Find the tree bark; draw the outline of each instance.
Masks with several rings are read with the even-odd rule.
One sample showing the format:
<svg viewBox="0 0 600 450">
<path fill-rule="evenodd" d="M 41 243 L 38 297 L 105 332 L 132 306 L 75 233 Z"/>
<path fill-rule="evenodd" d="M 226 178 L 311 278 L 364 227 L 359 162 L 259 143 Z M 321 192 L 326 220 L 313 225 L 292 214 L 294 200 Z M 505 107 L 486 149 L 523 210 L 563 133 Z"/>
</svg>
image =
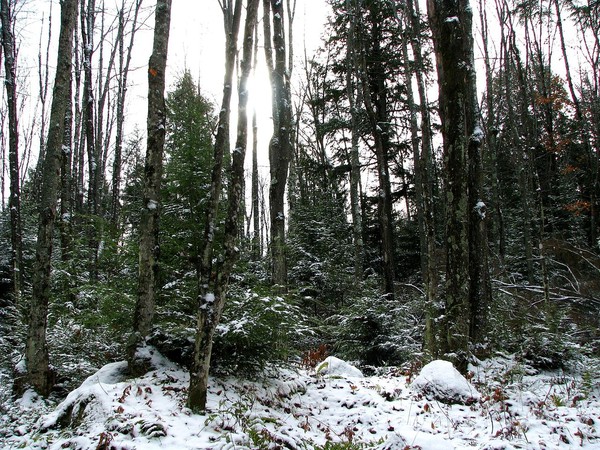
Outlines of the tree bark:
<svg viewBox="0 0 600 450">
<path fill-rule="evenodd" d="M 283 2 L 279 0 L 271 0 L 271 5 L 273 32 L 274 62 L 271 81 L 272 80 L 275 107 L 277 113 L 274 117 L 274 133 L 269 146 L 270 178 L 269 200 L 270 205 L 271 239 L 272 273 L 272 282 L 284 293 L 287 289 L 287 259 L 285 245 L 286 240 L 285 231 L 285 194 L 291 151 L 290 131 L 291 127 L 291 100 L 286 53 L 286 41 L 283 17 L 284 19 Z"/>
<path fill-rule="evenodd" d="M 240 205 L 243 201 L 244 193 L 244 163 L 247 145 L 247 138 L 248 120 L 247 113 L 248 91 L 247 86 L 252 64 L 253 45 L 259 0 L 249 0 L 246 10 L 246 20 L 244 33 L 243 52 L 241 63 L 241 74 L 238 91 L 238 119 L 236 145 L 232 153 L 231 175 L 228 193 L 228 210 L 225 225 L 225 256 L 223 264 L 216 276 L 214 292 L 207 292 L 199 301 L 193 363 L 190 374 L 190 383 L 187 404 L 193 411 L 202 412 L 206 410 L 208 380 L 214 333 L 219 322 L 225 301 L 227 283 L 232 269 L 239 255 L 238 243 L 239 239 L 239 227 L 242 222 Z"/>
<path fill-rule="evenodd" d="M 130 362 L 136 348 L 150 335 L 155 309 L 156 283 L 158 271 L 159 245 L 158 234 L 161 208 L 160 201 L 160 194 L 166 122 L 165 87 L 165 80 L 171 13 L 172 0 L 157 0 L 156 6 L 153 51 L 148 63 L 148 87 L 147 146 L 144 170 L 144 192 L 142 216 L 140 226 L 139 272 L 138 293 L 134 317 L 134 336 L 130 348 Z"/>
<path fill-rule="evenodd" d="M 203 243 L 200 252 L 199 264 L 197 268 L 198 286 L 198 305 L 210 290 L 212 274 L 213 249 L 219 203 L 221 198 L 221 193 L 224 153 L 229 141 L 231 98 L 232 94 L 233 76 L 237 51 L 237 40 L 241 18 L 242 0 L 236 0 L 234 7 L 230 1 L 223 4 L 223 16 L 226 39 L 225 59 L 226 57 L 221 108 L 219 114 L 217 133 L 214 146 L 214 163 L 211 174 L 211 185 L 205 222 Z"/>
<path fill-rule="evenodd" d="M 17 74 L 16 65 L 17 52 L 13 30 L 14 20 L 14 3 L 9 0 L 2 0 L 0 13 L 2 28 L 2 45 L 4 53 L 5 79 L 5 86 L 7 95 L 9 142 L 9 148 L 8 152 L 10 185 L 9 192 L 9 204 L 11 223 L 11 263 L 12 289 L 15 302 L 19 301 L 22 283 L 22 234 L 20 188 L 19 153 L 18 111 L 17 96 Z"/>
<path fill-rule="evenodd" d="M 444 142 L 444 154 L 446 174 L 446 247 L 447 257 L 446 282 L 445 327 L 443 337 L 440 341 L 442 355 L 452 360 L 460 371 L 466 372 L 469 350 L 469 338 L 480 324 L 473 322 L 473 316 L 482 310 L 485 296 L 474 283 L 485 283 L 487 265 L 474 255 L 478 251 L 485 253 L 486 242 L 481 230 L 485 228 L 485 206 L 480 198 L 481 192 L 480 154 L 483 133 L 479 125 L 479 119 L 473 51 L 472 22 L 472 12 L 468 0 L 428 0 L 428 13 L 433 36 L 438 76 L 440 112 Z M 476 268 L 475 263 L 485 264 Z"/>
<path fill-rule="evenodd" d="M 362 99 L 356 73 L 359 66 L 359 59 L 357 55 L 359 49 L 355 38 L 359 11 L 357 0 L 346 0 L 348 10 L 350 14 L 347 46 L 346 75 L 346 89 L 348 97 L 351 120 L 350 179 L 350 198 L 354 252 L 354 269 L 356 283 L 363 278 L 364 250 L 362 216 L 360 201 L 360 178 L 361 174 L 359 148 L 359 113 L 357 105 L 362 103 Z"/>
<path fill-rule="evenodd" d="M 415 155 L 415 179 L 417 192 L 420 191 L 422 213 L 422 237 L 421 247 L 424 252 L 422 264 L 424 286 L 426 294 L 426 321 L 425 346 L 432 357 L 437 357 L 438 350 L 436 319 L 437 315 L 437 293 L 439 280 L 436 256 L 436 243 L 433 188 L 434 184 L 431 127 L 430 113 L 428 104 L 424 77 L 426 68 L 423 59 L 423 52 L 421 44 L 421 36 L 422 32 L 420 12 L 418 2 L 407 1 L 407 13 L 410 25 L 411 44 L 415 62 L 414 74 L 416 79 L 420 101 L 419 108 L 421 119 L 421 140 L 419 153 Z"/>
<path fill-rule="evenodd" d="M 252 165 L 251 192 L 253 219 L 252 250 L 252 256 L 255 261 L 259 261 L 262 256 L 260 216 L 259 197 L 259 183 L 258 160 L 258 129 L 256 108 L 254 108 L 252 116 L 252 128 L 253 132 L 252 149 Z M 255 26 L 254 60 L 254 71 L 255 73 L 258 48 L 258 28 Z"/>
<path fill-rule="evenodd" d="M 43 166 L 41 196 L 39 214 L 39 223 L 31 304 L 25 354 L 27 369 L 28 381 L 39 394 L 48 396 L 53 384 L 49 363 L 48 350 L 46 340 L 47 318 L 51 284 L 51 263 L 53 230 L 55 224 L 61 159 L 64 134 L 64 123 L 68 105 L 69 86 L 71 77 L 73 42 L 73 35 L 77 14 L 77 0 L 61 0 L 61 23 L 54 88 L 46 150 Z"/>
<path fill-rule="evenodd" d="M 115 148 L 113 163 L 113 167 L 111 191 L 111 209 L 110 214 L 112 225 L 115 231 L 119 228 L 120 194 L 122 163 L 123 129 L 125 117 L 125 103 L 128 86 L 128 76 L 134 43 L 134 40 L 138 25 L 138 16 L 143 0 L 137 0 L 133 8 L 133 17 L 131 21 L 131 27 L 129 43 L 125 53 L 124 44 L 125 16 L 124 12 L 125 8 L 125 0 L 123 0 L 119 14 L 119 30 L 118 34 L 121 38 L 118 43 L 119 47 L 119 68 L 118 81 L 116 123 Z"/>
</svg>

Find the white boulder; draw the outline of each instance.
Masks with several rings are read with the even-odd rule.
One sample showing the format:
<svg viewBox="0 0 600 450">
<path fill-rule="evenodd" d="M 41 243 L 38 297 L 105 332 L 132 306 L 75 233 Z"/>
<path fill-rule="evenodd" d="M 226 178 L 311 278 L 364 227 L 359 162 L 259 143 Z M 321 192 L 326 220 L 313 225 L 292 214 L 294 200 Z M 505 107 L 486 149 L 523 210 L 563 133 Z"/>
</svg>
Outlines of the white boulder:
<svg viewBox="0 0 600 450">
<path fill-rule="evenodd" d="M 419 374 L 412 383 L 412 388 L 416 391 L 432 397 L 441 402 L 451 404 L 456 403 L 469 404 L 479 400 L 481 396 L 474 386 L 462 375 L 454 367 L 451 362 L 440 360 L 435 360 L 424 366 Z"/>
<path fill-rule="evenodd" d="M 355 378 L 362 378 L 364 377 L 362 373 L 359 369 L 344 361 L 334 356 L 329 356 L 324 361 L 317 365 L 316 369 L 316 373 L 320 375 L 337 376 Z"/>
</svg>

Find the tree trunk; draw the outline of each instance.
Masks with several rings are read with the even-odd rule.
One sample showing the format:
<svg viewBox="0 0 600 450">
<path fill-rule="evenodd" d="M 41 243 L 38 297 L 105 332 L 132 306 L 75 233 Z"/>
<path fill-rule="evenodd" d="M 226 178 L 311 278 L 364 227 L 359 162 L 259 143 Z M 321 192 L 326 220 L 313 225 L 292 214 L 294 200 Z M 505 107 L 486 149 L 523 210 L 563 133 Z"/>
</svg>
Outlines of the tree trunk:
<svg viewBox="0 0 600 450">
<path fill-rule="evenodd" d="M 362 95 L 373 137 L 377 164 L 378 192 L 378 215 L 381 240 L 382 273 L 383 279 L 382 288 L 384 293 L 391 301 L 394 297 L 395 267 L 394 255 L 395 251 L 392 212 L 392 200 L 389 171 L 390 131 L 390 125 L 387 101 L 387 90 L 385 82 L 385 74 L 383 58 L 380 44 L 383 39 L 379 18 L 380 13 L 377 4 L 373 3 L 369 5 L 371 16 L 371 34 L 368 38 L 368 47 L 362 48 Z M 367 54 L 370 62 L 366 63 Z"/>
<path fill-rule="evenodd" d="M 272 283 L 284 292 L 287 290 L 287 261 L 285 245 L 285 194 L 291 151 L 290 131 L 291 127 L 291 101 L 290 88 L 287 69 L 286 46 L 286 41 L 283 18 L 284 18 L 283 3 L 279 0 L 271 0 L 271 5 L 273 30 L 274 64 L 272 72 L 272 81 L 274 97 L 274 102 L 277 113 L 274 117 L 274 133 L 269 146 L 270 178 L 269 200 L 270 205 L 271 239 L 272 273 Z M 269 39 L 265 35 L 265 40 Z"/>
<path fill-rule="evenodd" d="M 446 174 L 446 247 L 447 255 L 445 329 L 441 344 L 442 355 L 453 360 L 459 370 L 466 372 L 469 349 L 469 337 L 480 324 L 472 323 L 474 313 L 481 311 L 485 297 L 482 292 L 473 285 L 478 282 L 485 283 L 487 264 L 478 268 L 474 267 L 475 251 L 485 252 L 485 237 L 480 229 L 485 227 L 485 206 L 481 200 L 480 152 L 483 133 L 479 125 L 479 119 L 473 51 L 472 22 L 472 12 L 468 0 L 428 0 L 428 10 L 436 56 L 438 76 L 440 112 L 444 142 L 444 154 Z"/>
<path fill-rule="evenodd" d="M 111 192 L 111 208 L 110 215 L 113 228 L 116 232 L 119 227 L 120 195 L 120 191 L 122 164 L 123 128 L 125 117 L 125 103 L 128 86 L 128 76 L 134 43 L 134 40 L 138 25 L 138 16 L 143 0 L 137 0 L 133 8 L 133 17 L 131 20 L 131 33 L 126 53 L 124 47 L 125 13 L 125 0 L 123 0 L 119 14 L 119 30 L 118 34 L 121 38 L 118 43 L 119 47 L 119 70 L 118 79 L 116 129 Z"/>
<path fill-rule="evenodd" d="M 262 255 L 260 224 L 259 190 L 258 154 L 258 129 L 256 108 L 254 108 L 252 118 L 252 128 L 253 132 L 252 149 L 252 168 L 251 191 L 253 218 L 252 252 L 252 256 L 255 262 L 261 259 Z M 255 47 L 254 60 L 256 65 L 257 55 L 256 50 L 258 47 L 255 42 Z"/>
<path fill-rule="evenodd" d="M 348 36 L 347 47 L 346 76 L 346 88 L 348 97 L 351 119 L 350 180 L 350 199 L 354 248 L 354 269 L 356 283 L 363 278 L 364 251 L 362 218 L 362 213 L 360 205 L 360 178 L 361 174 L 359 150 L 359 116 L 357 104 L 363 103 L 355 73 L 359 66 L 359 60 L 357 55 L 358 49 L 355 37 L 359 10 L 355 0 L 347 0 L 347 9 L 351 14 Z"/>
<path fill-rule="evenodd" d="M 68 105 L 69 86 L 71 77 L 73 42 L 73 33 L 77 16 L 77 0 L 63 0 L 61 4 L 61 24 L 58 48 L 56 76 L 54 86 L 49 129 L 43 166 L 38 235 L 36 247 L 36 257 L 25 355 L 27 368 L 28 381 L 38 393 L 45 396 L 50 392 L 53 383 L 50 368 L 46 338 L 47 320 L 51 283 L 51 263 L 53 230 L 55 224 L 61 159 L 64 134 L 64 123 Z"/>
<path fill-rule="evenodd" d="M 2 28 L 2 45 L 4 53 L 5 77 L 5 85 L 7 96 L 9 140 L 9 150 L 8 154 L 10 186 L 9 193 L 9 204 L 11 223 L 11 263 L 12 289 L 15 302 L 19 300 L 22 283 L 22 239 L 19 162 L 19 142 L 16 65 L 17 51 L 13 32 L 14 18 L 14 10 L 10 0 L 2 0 L 0 13 Z"/>
<path fill-rule="evenodd" d="M 87 212 L 88 216 L 87 231 L 89 249 L 92 255 L 88 264 L 91 279 L 96 279 L 98 237 L 96 231 L 97 225 L 96 221 L 99 204 L 99 173 L 101 165 L 99 155 L 100 151 L 96 144 L 96 133 L 100 132 L 96 128 L 93 72 L 92 67 L 92 60 L 94 48 L 94 33 L 96 9 L 94 0 L 88 0 L 87 7 L 83 1 L 80 10 L 80 26 L 82 43 L 84 80 L 83 85 L 82 116 L 88 161 L 88 185 Z"/>
<path fill-rule="evenodd" d="M 239 230 L 242 214 L 240 208 L 244 195 L 244 163 L 247 145 L 247 134 L 248 122 L 247 113 L 248 91 L 247 86 L 252 64 L 253 43 L 254 31 L 256 24 L 259 0 L 248 0 L 246 18 L 238 95 L 238 115 L 237 136 L 235 148 L 232 153 L 231 176 L 228 192 L 228 211 L 225 226 L 225 255 L 224 262 L 217 275 L 214 292 L 207 292 L 199 301 L 196 335 L 194 351 L 194 359 L 190 374 L 190 384 L 187 404 L 193 411 L 202 412 L 206 410 L 208 380 L 214 333 L 219 322 L 225 301 L 226 287 L 232 268 L 239 255 L 238 243 L 239 239 Z"/>
<path fill-rule="evenodd" d="M 223 16 L 226 39 L 225 59 L 226 57 L 222 100 L 218 123 L 217 133 L 214 146 L 214 163 L 211 174 L 211 185 L 204 229 L 203 243 L 200 252 L 199 264 L 197 268 L 198 286 L 198 305 L 209 291 L 212 275 L 212 258 L 219 202 L 221 198 L 221 191 L 224 153 L 229 142 L 230 116 L 233 76 L 237 51 L 237 43 L 242 7 L 242 0 L 236 0 L 235 7 L 230 1 L 223 8 Z"/>
<path fill-rule="evenodd" d="M 144 170 L 144 187 L 142 216 L 140 226 L 139 274 L 137 299 L 134 318 L 134 334 L 129 356 L 131 362 L 136 348 L 150 335 L 155 309 L 156 281 L 158 270 L 159 246 L 158 236 L 160 211 L 160 194 L 165 136 L 166 110 L 164 94 L 165 90 L 165 77 L 171 14 L 171 0 L 157 0 L 156 6 L 153 51 L 148 63 L 148 105 L 147 128 L 148 132 L 146 156 Z"/>
<path fill-rule="evenodd" d="M 71 171 L 72 155 L 72 124 L 73 116 L 72 109 L 73 105 L 72 96 L 72 80 L 69 80 L 68 93 L 68 103 L 64 120 L 64 133 L 61 163 L 60 218 L 60 227 L 61 261 L 68 263 L 72 261 L 73 239 L 71 221 L 73 204 L 72 199 L 72 175 Z M 65 289 L 71 291 L 71 280 L 68 280 Z"/>
<path fill-rule="evenodd" d="M 423 280 L 426 296 L 426 323 L 425 346 L 431 357 L 438 357 L 438 348 L 436 320 L 438 314 L 437 305 L 438 274 L 437 270 L 435 232 L 434 201 L 433 189 L 434 183 L 431 127 L 431 123 L 425 83 L 425 72 L 426 68 L 423 59 L 423 53 L 421 45 L 421 17 L 418 3 L 408 0 L 407 4 L 410 26 L 411 44 L 415 61 L 414 74 L 416 78 L 420 101 L 419 110 L 421 117 L 421 146 L 418 158 L 415 153 L 415 176 L 419 171 L 420 185 L 420 191 L 423 222 L 423 231 L 425 241 L 420 244 L 425 247 L 425 260 L 422 264 L 423 272 Z"/>
</svg>

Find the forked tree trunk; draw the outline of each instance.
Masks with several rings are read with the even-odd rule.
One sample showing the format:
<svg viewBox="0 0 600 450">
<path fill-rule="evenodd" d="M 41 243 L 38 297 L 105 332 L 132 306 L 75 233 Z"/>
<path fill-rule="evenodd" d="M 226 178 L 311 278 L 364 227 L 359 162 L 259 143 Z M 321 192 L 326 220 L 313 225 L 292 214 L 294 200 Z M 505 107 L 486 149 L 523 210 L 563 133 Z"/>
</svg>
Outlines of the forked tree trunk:
<svg viewBox="0 0 600 450">
<path fill-rule="evenodd" d="M 52 241 L 55 222 L 60 178 L 59 179 L 64 132 L 64 122 L 69 102 L 73 44 L 73 33 L 77 16 L 77 0 L 62 0 L 61 5 L 61 23 L 54 88 L 45 158 L 43 164 L 39 216 L 39 223 L 29 320 L 25 354 L 28 381 L 39 394 L 48 396 L 53 384 L 49 363 L 48 350 L 46 340 L 47 320 L 51 283 L 51 271 Z"/>
<path fill-rule="evenodd" d="M 231 98 L 233 88 L 233 75 L 237 52 L 237 41 L 242 9 L 242 0 L 236 0 L 234 7 L 231 2 L 223 3 L 223 16 L 226 38 L 225 61 L 225 70 L 221 108 L 219 114 L 217 133 L 213 150 L 214 160 L 211 175 L 211 184 L 205 222 L 203 239 L 197 271 L 198 285 L 198 305 L 210 290 L 212 274 L 213 247 L 216 229 L 218 209 L 221 197 L 224 154 L 229 142 Z"/>
<path fill-rule="evenodd" d="M 144 183 L 143 206 L 140 229 L 139 270 L 138 293 L 134 317 L 134 340 L 130 343 L 129 356 L 131 362 L 136 348 L 147 338 L 151 331 L 155 307 L 156 283 L 158 270 L 159 244 L 158 236 L 160 211 L 160 194 L 166 121 L 165 88 L 165 77 L 171 14 L 171 0 L 157 0 L 156 6 L 153 51 L 148 63 L 148 105 L 147 128 L 148 132 L 146 156 L 144 170 Z"/>
<path fill-rule="evenodd" d="M 228 210 L 225 225 L 225 256 L 223 264 L 216 276 L 214 291 L 206 293 L 199 303 L 193 365 L 191 369 L 187 404 L 193 411 L 202 412 L 206 410 L 208 380 L 214 333 L 219 322 L 225 301 L 227 283 L 234 264 L 238 257 L 239 226 L 242 222 L 242 213 L 240 208 L 244 195 L 244 163 L 247 145 L 247 138 L 248 120 L 247 113 L 248 91 L 247 86 L 252 64 L 253 44 L 254 31 L 256 24 L 259 0 L 248 0 L 241 65 L 241 73 L 238 92 L 238 116 L 237 135 L 235 147 L 232 153 L 231 176 L 228 192 Z"/>
</svg>

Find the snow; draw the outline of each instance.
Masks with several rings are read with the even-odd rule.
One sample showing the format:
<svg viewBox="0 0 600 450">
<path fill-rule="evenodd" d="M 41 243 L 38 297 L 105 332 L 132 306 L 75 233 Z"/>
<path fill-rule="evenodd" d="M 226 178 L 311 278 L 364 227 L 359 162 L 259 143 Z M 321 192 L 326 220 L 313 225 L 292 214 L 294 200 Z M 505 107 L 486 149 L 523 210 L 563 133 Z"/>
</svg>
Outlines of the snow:
<svg viewBox="0 0 600 450">
<path fill-rule="evenodd" d="M 147 209 L 152 210 L 156 210 L 158 206 L 158 202 L 154 200 L 149 200 L 147 204 Z"/>
<path fill-rule="evenodd" d="M 485 135 L 480 125 L 475 126 L 475 127 L 470 139 L 474 142 L 479 143 L 483 141 Z"/>
<path fill-rule="evenodd" d="M 459 18 L 457 16 L 453 16 L 451 17 L 447 17 L 445 20 L 446 23 L 450 23 L 454 22 L 459 23 Z"/>
<path fill-rule="evenodd" d="M 436 361 L 424 367 L 411 383 L 414 374 L 397 369 L 367 377 L 356 377 L 357 369 L 337 358 L 329 359 L 328 368 L 343 367 L 339 376 L 325 376 L 317 369 L 272 367 L 260 380 L 250 381 L 233 377 L 209 379 L 208 412 L 203 415 L 192 414 L 185 404 L 189 379 L 187 370 L 170 363 L 150 348 L 146 348 L 161 365 L 142 377 L 128 380 L 124 374 L 125 362 L 109 364 L 90 377 L 57 406 L 42 405 L 28 393 L 22 400 L 14 417 L 31 416 L 29 423 L 17 420 L 0 422 L 0 448 L 57 449 L 66 448 L 88 449 L 105 448 L 154 450 L 287 448 L 298 449 L 329 448 L 373 448 L 379 450 L 410 450 L 600 449 L 600 380 L 598 372 L 585 384 L 581 376 L 562 373 L 538 373 L 512 357 L 496 357 L 469 367 L 474 377 L 468 382 L 448 363 Z M 464 393 L 481 393 L 471 405 L 441 403 L 417 390 L 421 378 Z M 75 419 L 72 426 L 60 425 L 61 414 Z M 36 409 L 24 408 L 38 404 Z"/>
<path fill-rule="evenodd" d="M 485 219 L 486 215 L 486 205 L 483 201 L 479 200 L 476 204 L 474 208 L 475 212 L 479 215 L 480 219 Z"/>
<path fill-rule="evenodd" d="M 340 359 L 333 356 L 329 356 L 324 361 L 317 365 L 316 372 L 320 375 L 337 376 L 355 378 L 363 378 L 363 374 L 360 370 L 348 363 Z"/>
<path fill-rule="evenodd" d="M 412 388 L 424 394 L 429 395 L 438 400 L 447 403 L 472 403 L 482 397 L 479 393 L 454 367 L 451 362 L 440 360 L 435 360 L 423 367 L 420 373 L 415 379 L 412 384 Z"/>
</svg>

